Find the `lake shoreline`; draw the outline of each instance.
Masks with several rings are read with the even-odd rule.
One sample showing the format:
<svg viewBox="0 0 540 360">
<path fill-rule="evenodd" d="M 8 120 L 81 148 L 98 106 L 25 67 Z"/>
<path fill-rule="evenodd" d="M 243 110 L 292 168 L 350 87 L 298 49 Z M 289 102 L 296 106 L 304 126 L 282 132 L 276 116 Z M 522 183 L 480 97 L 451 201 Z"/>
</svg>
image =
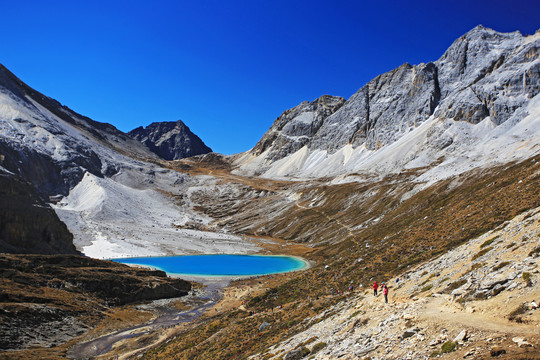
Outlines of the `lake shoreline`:
<svg viewBox="0 0 540 360">
<path fill-rule="evenodd" d="M 161 270 L 166 272 L 169 277 L 180 278 L 190 281 L 199 282 L 203 282 L 207 279 L 232 281 L 242 279 L 269 275 L 286 273 L 307 270 L 313 266 L 312 262 L 306 259 L 296 255 L 266 254 L 199 254 L 195 255 L 176 255 L 149 257 L 141 257 L 113 259 L 110 260 L 130 266 Z M 193 272 L 178 272 L 170 271 L 167 267 L 154 264 L 146 264 L 142 262 L 150 260 L 152 262 L 157 259 L 163 259 L 182 258 L 184 257 L 188 260 L 196 259 L 197 257 L 206 258 L 213 257 L 220 258 L 229 257 L 234 260 L 238 258 L 260 258 L 265 261 L 274 258 L 282 258 L 285 260 L 292 259 L 299 265 L 288 269 L 248 273 L 213 274 Z M 142 259 L 140 263 L 130 261 L 137 261 L 137 259 Z M 202 264 L 200 268 L 204 268 L 204 264 Z"/>
</svg>

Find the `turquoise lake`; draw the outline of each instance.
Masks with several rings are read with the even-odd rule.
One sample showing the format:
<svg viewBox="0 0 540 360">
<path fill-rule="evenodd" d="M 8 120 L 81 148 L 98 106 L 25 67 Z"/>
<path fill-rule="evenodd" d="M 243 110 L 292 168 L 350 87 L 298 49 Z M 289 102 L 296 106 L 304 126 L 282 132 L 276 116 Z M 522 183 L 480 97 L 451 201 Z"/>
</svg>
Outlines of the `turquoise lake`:
<svg viewBox="0 0 540 360">
<path fill-rule="evenodd" d="M 192 255 L 157 257 L 146 257 L 115 259 L 113 261 L 126 264 L 135 264 L 160 269 L 170 274 L 200 276 L 251 276 L 272 274 L 300 270 L 308 267 L 310 265 L 306 261 L 296 257 L 284 256 L 248 255 L 220 255 Z"/>
</svg>

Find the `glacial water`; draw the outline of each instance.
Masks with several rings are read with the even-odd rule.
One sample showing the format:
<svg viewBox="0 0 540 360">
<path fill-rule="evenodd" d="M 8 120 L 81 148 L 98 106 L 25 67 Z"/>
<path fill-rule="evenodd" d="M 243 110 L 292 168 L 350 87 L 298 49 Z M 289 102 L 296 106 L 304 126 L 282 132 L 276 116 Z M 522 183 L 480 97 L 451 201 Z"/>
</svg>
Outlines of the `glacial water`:
<svg viewBox="0 0 540 360">
<path fill-rule="evenodd" d="M 133 264 L 155 268 L 162 270 L 169 274 L 197 276 L 251 276 L 272 274 L 300 270 L 308 267 L 308 262 L 297 257 L 285 256 L 245 255 L 218 255 L 192 255 L 157 257 L 145 257 L 114 259 L 114 261 L 126 264 Z"/>
</svg>

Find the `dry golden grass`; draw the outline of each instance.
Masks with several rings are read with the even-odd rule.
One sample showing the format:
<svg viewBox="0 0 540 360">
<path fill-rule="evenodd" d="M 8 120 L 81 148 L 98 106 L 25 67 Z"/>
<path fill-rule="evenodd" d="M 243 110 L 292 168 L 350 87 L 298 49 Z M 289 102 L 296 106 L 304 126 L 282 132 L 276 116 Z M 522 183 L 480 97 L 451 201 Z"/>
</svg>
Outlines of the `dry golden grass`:
<svg viewBox="0 0 540 360">
<path fill-rule="evenodd" d="M 331 288 L 345 290 L 350 283 L 368 285 L 372 278 L 383 280 L 399 273 L 418 263 L 432 258 L 494 228 L 526 210 L 540 206 L 540 171 L 538 163 L 540 157 L 484 171 L 477 171 L 462 175 L 458 178 L 440 182 L 401 202 L 401 196 L 412 188 L 405 179 L 394 178 L 373 184 L 317 185 L 302 188 L 301 199 L 274 218 L 265 222 L 263 231 L 246 223 L 261 224 L 261 218 L 250 212 L 249 221 L 242 220 L 242 215 L 216 209 L 210 197 L 198 208 L 217 218 L 229 216 L 227 226 L 271 237 L 324 244 L 308 256 L 318 262 L 316 266 L 291 278 L 249 301 L 248 310 L 260 313 L 251 317 L 240 311 L 232 311 L 206 319 L 173 340 L 146 353 L 144 359 L 245 359 L 251 354 L 264 353 L 269 346 L 302 330 L 307 326 L 303 320 L 320 312 L 343 297 L 328 295 Z M 273 326 L 260 333 L 257 327 L 265 320 Z M 264 310 L 274 308 L 283 303 L 284 308 L 273 313 Z M 269 199 L 261 199 L 257 206 L 271 204 Z M 365 227 L 357 227 L 364 222 Z"/>
</svg>

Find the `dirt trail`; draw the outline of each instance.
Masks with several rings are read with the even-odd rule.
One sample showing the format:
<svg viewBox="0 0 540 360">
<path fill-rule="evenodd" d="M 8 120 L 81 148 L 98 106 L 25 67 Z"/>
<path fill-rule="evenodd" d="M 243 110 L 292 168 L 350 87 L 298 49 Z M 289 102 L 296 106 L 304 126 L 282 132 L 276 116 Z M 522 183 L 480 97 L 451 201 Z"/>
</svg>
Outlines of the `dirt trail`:
<svg viewBox="0 0 540 360">
<path fill-rule="evenodd" d="M 478 330 L 493 332 L 498 332 L 517 335 L 540 335 L 540 329 L 534 325 L 521 324 L 513 322 L 501 317 L 496 317 L 486 313 L 476 312 L 472 313 L 458 309 L 452 306 L 448 306 L 448 300 L 444 297 L 431 297 L 419 313 L 419 320 L 430 323 L 438 323 L 448 327 L 463 328 L 472 328 Z"/>
</svg>

